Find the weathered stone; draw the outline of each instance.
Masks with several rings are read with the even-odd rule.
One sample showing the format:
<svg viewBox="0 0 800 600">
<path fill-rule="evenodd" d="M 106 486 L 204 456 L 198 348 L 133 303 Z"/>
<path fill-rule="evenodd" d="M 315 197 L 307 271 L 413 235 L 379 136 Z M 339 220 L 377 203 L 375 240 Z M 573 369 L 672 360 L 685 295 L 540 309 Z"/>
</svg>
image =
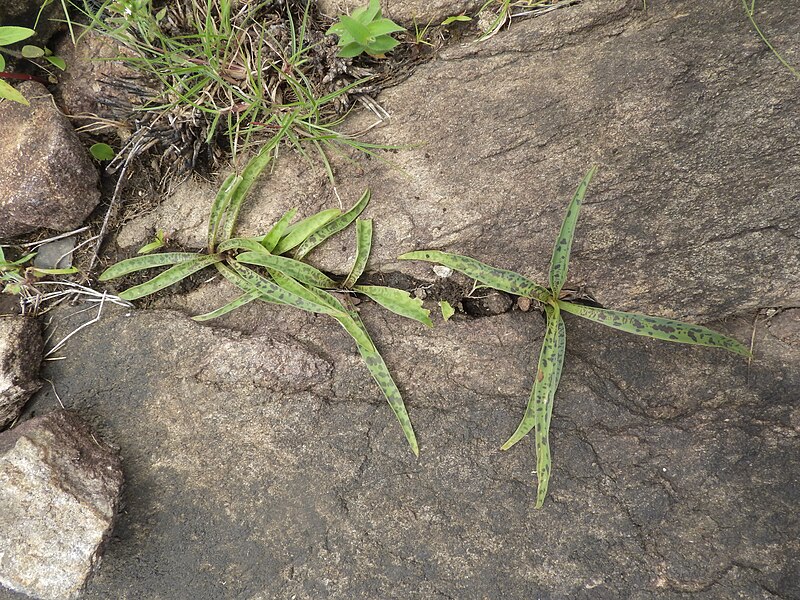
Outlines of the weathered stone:
<svg viewBox="0 0 800 600">
<path fill-rule="evenodd" d="M 30 101 L 31 106 L 5 102 L 0 113 L 0 164 L 4 165 L 0 173 L 0 240 L 7 240 L 41 227 L 61 231 L 77 228 L 96 206 L 100 197 L 98 173 L 88 153 L 76 136 L 69 121 L 54 106 L 52 98 L 43 85 L 33 82 L 25 82 L 18 88 Z"/>
<path fill-rule="evenodd" d="M 494 290 L 488 290 L 482 289 L 477 291 L 474 295 L 464 298 L 462 303 L 464 308 L 467 313 L 475 316 L 488 316 L 501 314 L 510 310 L 513 304 L 513 300 L 508 294 Z"/>
<path fill-rule="evenodd" d="M 428 2 L 421 0 L 387 0 L 381 3 L 382 12 L 384 16 L 408 27 L 413 27 L 415 23 L 421 28 L 428 24 L 437 25 L 450 16 L 464 14 L 473 14 L 485 3 L 480 0 L 435 0 Z M 318 6 L 321 13 L 336 20 L 341 14 L 350 14 L 356 8 L 368 4 L 368 0 L 318 0 Z"/>
<path fill-rule="evenodd" d="M 42 386 L 38 376 L 43 354 L 43 342 L 40 323 L 34 319 L 16 316 L 0 316 L 0 431 L 18 417 L 28 399 Z"/>
<path fill-rule="evenodd" d="M 32 39 L 32 43 L 44 44 L 59 30 L 64 26 L 65 16 L 63 9 L 64 3 L 57 1 L 51 2 L 42 8 L 43 0 L 13 0 L 0 3 L 0 23 L 4 26 L 19 26 L 31 28 L 35 26 L 36 36 Z M 31 43 L 27 39 L 25 43 Z"/>
<path fill-rule="evenodd" d="M 37 247 L 34 259 L 34 266 L 43 269 L 66 269 L 72 266 L 73 251 L 76 243 L 76 236 L 70 236 L 65 238 L 54 240 L 41 245 Z"/>
<path fill-rule="evenodd" d="M 60 410 L 31 420 L 0 435 L 0 584 L 16 591 L 45 600 L 60 600 L 76 598 L 90 576 L 99 566 L 101 553 L 116 515 L 123 478 L 117 453 L 98 440 L 77 416 Z"/>
</svg>

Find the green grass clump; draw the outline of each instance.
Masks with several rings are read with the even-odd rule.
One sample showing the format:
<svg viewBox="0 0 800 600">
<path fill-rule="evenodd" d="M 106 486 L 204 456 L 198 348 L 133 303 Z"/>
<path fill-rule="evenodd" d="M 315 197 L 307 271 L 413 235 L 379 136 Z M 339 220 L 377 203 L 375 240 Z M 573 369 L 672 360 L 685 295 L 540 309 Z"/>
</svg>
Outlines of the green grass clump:
<svg viewBox="0 0 800 600">
<path fill-rule="evenodd" d="M 567 277 L 568 265 L 575 228 L 583 199 L 590 181 L 595 172 L 594 167 L 586 175 L 568 206 L 552 255 L 548 289 L 517 273 L 489 266 L 469 257 L 432 250 L 415 251 L 400 255 L 400 259 L 422 260 L 441 264 L 463 273 L 485 286 L 538 301 L 543 306 L 547 321 L 546 331 L 539 357 L 534 383 L 525 413 L 516 431 L 502 446 L 503 451 L 511 448 L 533 429 L 535 436 L 538 487 L 536 507 L 540 509 L 546 497 L 551 471 L 549 432 L 554 397 L 560 381 L 566 346 L 566 329 L 562 313 L 567 312 L 625 332 L 672 342 L 717 347 L 745 356 L 750 356 L 749 350 L 736 340 L 704 327 L 671 319 L 605 309 L 562 300 L 561 292 Z"/>
<path fill-rule="evenodd" d="M 356 204 L 346 212 L 335 209 L 326 210 L 292 224 L 297 209 L 290 210 L 264 235 L 246 238 L 234 237 L 236 221 L 242 205 L 257 176 L 263 171 L 274 157 L 274 146 L 268 146 L 252 159 L 240 174 L 232 174 L 222 184 L 210 211 L 207 253 L 166 252 L 142 255 L 119 262 L 106 270 L 98 279 L 105 281 L 155 267 L 169 267 L 148 281 L 125 290 L 118 297 L 127 300 L 135 300 L 169 287 L 205 268 L 213 267 L 242 291 L 241 295 L 223 306 L 193 319 L 203 321 L 219 317 L 256 300 L 293 307 L 309 312 L 330 315 L 352 336 L 367 367 L 389 403 L 414 454 L 419 454 L 418 443 L 401 395 L 384 361 L 350 300 L 353 294 L 363 294 L 390 311 L 432 326 L 428 310 L 422 308 L 422 302 L 404 291 L 389 287 L 360 285 L 356 283 L 364 271 L 371 247 L 372 221 L 358 218 L 370 200 L 370 191 L 365 191 Z M 346 228 L 356 221 L 357 239 L 356 259 L 346 278 L 340 283 L 302 260 L 311 250 Z"/>
</svg>

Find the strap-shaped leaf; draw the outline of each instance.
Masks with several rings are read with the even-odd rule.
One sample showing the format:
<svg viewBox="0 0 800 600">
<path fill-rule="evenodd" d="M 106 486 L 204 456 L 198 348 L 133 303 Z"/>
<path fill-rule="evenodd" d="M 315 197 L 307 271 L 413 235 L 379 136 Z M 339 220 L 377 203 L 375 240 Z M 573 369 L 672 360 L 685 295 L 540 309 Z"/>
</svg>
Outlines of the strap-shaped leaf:
<svg viewBox="0 0 800 600">
<path fill-rule="evenodd" d="M 215 266 L 220 273 L 229 281 L 246 293 L 255 292 L 260 293 L 259 300 L 263 302 L 280 305 L 284 303 L 275 298 L 266 296 L 261 292 L 252 284 L 246 280 L 234 270 L 224 263 L 216 263 Z"/>
<path fill-rule="evenodd" d="M 362 274 L 366 266 L 371 251 L 373 224 L 371 219 L 356 219 L 356 255 L 351 270 L 343 284 L 344 289 L 351 288 Z"/>
<path fill-rule="evenodd" d="M 394 288 L 382 286 L 372 286 L 360 285 L 353 288 L 354 290 L 367 296 L 385 308 L 401 316 L 416 320 L 430 327 L 434 326 L 429 316 L 431 311 L 423 308 L 422 301 L 418 298 L 413 297 L 406 291 Z"/>
<path fill-rule="evenodd" d="M 328 314 L 336 314 L 336 311 L 327 305 L 323 305 L 313 300 L 298 294 L 263 277 L 254 271 L 241 264 L 236 261 L 230 261 L 231 268 L 249 284 L 261 292 L 266 299 L 275 302 L 292 306 L 310 312 Z"/>
<path fill-rule="evenodd" d="M 367 189 L 362 195 L 358 202 L 348 211 L 326 224 L 311 235 L 299 246 L 295 253 L 295 257 L 299 260 L 309 253 L 315 247 L 333 235 L 344 229 L 357 218 L 366 207 L 370 199 L 370 191 Z"/>
<path fill-rule="evenodd" d="M 566 341 L 565 332 L 558 308 L 548 304 L 545 308 L 547 319 L 547 329 L 538 361 L 537 372 L 529 401 L 523 419 L 512 437 L 502 446 L 502 450 L 507 450 L 519 441 L 533 428 L 535 429 L 535 441 L 537 461 L 537 478 L 538 484 L 536 508 L 542 507 L 546 495 L 551 471 L 551 460 L 549 444 L 549 430 L 552 407 L 562 368 Z"/>
<path fill-rule="evenodd" d="M 199 255 L 195 253 L 172 252 L 168 253 L 164 253 L 133 257 L 119 262 L 106 269 L 98 278 L 99 281 L 105 281 L 113 279 L 138 271 L 151 268 L 187 262 L 198 258 L 205 255 Z"/>
<path fill-rule="evenodd" d="M 369 335 L 364 327 L 354 320 L 352 315 L 353 311 L 346 307 L 343 303 L 330 293 L 320 289 L 309 288 L 308 292 L 314 295 L 320 303 L 327 304 L 337 311 L 341 311 L 342 315 L 332 315 L 353 338 L 357 345 L 369 351 L 377 351 Z"/>
<path fill-rule="evenodd" d="M 515 272 L 493 267 L 466 256 L 458 255 L 432 250 L 425 250 L 406 253 L 397 258 L 405 260 L 419 260 L 438 263 L 460 272 L 492 288 L 516 295 L 536 299 L 542 302 L 547 302 L 550 297 L 548 290 L 529 279 Z"/>
<path fill-rule="evenodd" d="M 217 318 L 251 302 L 260 298 L 261 294 L 259 291 L 255 290 L 246 293 L 221 307 L 213 311 L 192 317 L 193 320 L 201 322 Z"/>
<path fill-rule="evenodd" d="M 221 222 L 230 203 L 232 195 L 243 179 L 234 173 L 229 175 L 224 181 L 219 190 L 212 205 L 210 213 L 208 231 L 208 248 L 209 252 L 214 252 Z"/>
<path fill-rule="evenodd" d="M 241 175 L 239 183 L 233 191 L 226 213 L 223 229 L 223 239 L 226 240 L 232 237 L 235 227 L 239 212 L 244 201 L 259 174 L 263 171 L 273 158 L 274 154 L 274 144 L 271 143 L 266 146 L 255 156 L 249 161 Z"/>
<path fill-rule="evenodd" d="M 261 244 L 267 251 L 272 252 L 279 241 L 284 234 L 291 221 L 295 216 L 297 212 L 296 207 L 286 212 L 276 224 L 271 229 L 266 236 L 262 239 Z"/>
<path fill-rule="evenodd" d="M 332 220 L 341 215 L 341 210 L 337 208 L 322 211 L 287 227 L 283 235 L 278 243 L 273 250 L 272 253 L 277 255 L 285 253 L 299 245 L 320 228 Z"/>
<path fill-rule="evenodd" d="M 592 167 L 581 182 L 567 208 L 559 234 L 556 240 L 551 261 L 549 278 L 552 294 L 557 297 L 567 279 L 568 266 L 574 234 L 583 199 L 589 184 L 596 171 L 596 167 Z"/>
<path fill-rule="evenodd" d="M 334 289 L 338 287 L 337 282 L 312 266 L 290 258 L 268 254 L 263 250 L 262 252 L 247 252 L 237 255 L 236 260 L 242 263 L 258 265 L 276 270 L 303 283 L 320 288 Z"/>
<path fill-rule="evenodd" d="M 245 250 L 250 252 L 268 255 L 266 248 L 256 239 L 250 238 L 232 238 L 220 243 L 217 247 L 217 252 L 223 252 L 234 249 Z"/>
<path fill-rule="evenodd" d="M 194 260 L 183 262 L 172 267 L 145 283 L 130 288 L 119 294 L 119 297 L 125 300 L 133 300 L 143 297 L 170 286 L 176 283 L 198 271 L 222 260 L 222 256 L 217 254 L 208 255 L 195 256 Z"/>
<path fill-rule="evenodd" d="M 722 348 L 731 352 L 745 356 L 751 356 L 750 350 L 738 341 L 705 327 L 671 319 L 640 314 L 597 308 L 558 300 L 559 307 L 564 311 L 610 327 L 634 334 L 658 339 L 673 342 Z"/>
</svg>

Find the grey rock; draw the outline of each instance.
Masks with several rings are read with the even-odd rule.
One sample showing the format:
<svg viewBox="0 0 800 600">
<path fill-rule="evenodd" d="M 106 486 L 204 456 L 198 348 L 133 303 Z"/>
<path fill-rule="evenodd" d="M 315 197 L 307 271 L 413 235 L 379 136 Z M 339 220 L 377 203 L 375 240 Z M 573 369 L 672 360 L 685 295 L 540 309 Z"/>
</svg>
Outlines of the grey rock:
<svg viewBox="0 0 800 600">
<path fill-rule="evenodd" d="M 18 417 L 27 401 L 42 385 L 39 379 L 39 370 L 43 355 L 43 342 L 40 323 L 34 319 L 18 316 L 0 316 L 0 431 Z"/>
<path fill-rule="evenodd" d="M 44 44 L 58 31 L 64 27 L 65 15 L 63 9 L 63 3 L 57 0 L 42 8 L 43 0 L 14 0 L 0 3 L 0 23 L 4 26 L 12 25 L 32 28 L 36 25 L 35 29 L 37 33 L 35 37 L 31 39 L 33 43 Z M 30 43 L 27 39 L 25 43 Z"/>
<path fill-rule="evenodd" d="M 0 174 L 0 240 L 7 240 L 41 227 L 61 231 L 77 228 L 98 204 L 100 196 L 98 172 L 88 153 L 76 136 L 69 121 L 54 106 L 52 97 L 42 85 L 34 82 L 24 82 L 18 89 L 30 100 L 31 106 L 6 102 L 0 112 L 0 161 L 4 166 Z"/>
<path fill-rule="evenodd" d="M 37 247 L 34 259 L 34 266 L 43 269 L 65 269 L 72 266 L 72 256 L 76 241 L 75 235 L 69 237 L 51 241 Z"/>
<path fill-rule="evenodd" d="M 474 295 L 464 298 L 462 303 L 466 313 L 476 316 L 483 316 L 498 315 L 508 311 L 512 308 L 514 302 L 508 294 L 494 290 L 481 290 L 477 291 Z"/>
<path fill-rule="evenodd" d="M 415 23 L 421 28 L 430 23 L 435 26 L 439 24 L 446 18 L 454 15 L 474 13 L 485 3 L 479 0 L 435 0 L 428 2 L 421 0 L 388 0 L 381 3 L 382 12 L 384 16 L 408 27 L 413 27 Z M 321 13 L 336 20 L 341 14 L 350 14 L 356 8 L 368 4 L 368 0 L 319 0 L 318 6 Z"/>
<path fill-rule="evenodd" d="M 0 533 L 0 585 L 42 600 L 63 600 L 77 598 L 89 577 L 99 566 L 101 553 L 116 515 L 123 478 L 117 453 L 97 439 L 80 419 L 71 413 L 59 410 L 31 420 L 0 435 Z"/>
</svg>

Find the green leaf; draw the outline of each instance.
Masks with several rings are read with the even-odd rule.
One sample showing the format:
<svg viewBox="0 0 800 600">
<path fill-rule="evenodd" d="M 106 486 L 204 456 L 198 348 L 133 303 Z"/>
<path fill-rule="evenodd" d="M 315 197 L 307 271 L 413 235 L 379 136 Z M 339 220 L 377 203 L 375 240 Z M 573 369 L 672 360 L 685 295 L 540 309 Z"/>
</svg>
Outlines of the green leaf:
<svg viewBox="0 0 800 600">
<path fill-rule="evenodd" d="M 257 290 L 253 290 L 242 295 L 221 307 L 213 311 L 192 317 L 193 320 L 201 322 L 217 318 L 224 315 L 261 297 L 261 293 Z"/>
<path fill-rule="evenodd" d="M 402 31 L 406 31 L 406 29 L 398 25 L 389 19 L 384 18 L 373 22 L 366 26 L 371 36 L 376 37 Z"/>
<path fill-rule="evenodd" d="M 379 0 L 370 0 L 363 13 L 359 16 L 358 20 L 362 23 L 366 24 L 372 22 L 377 18 L 381 18 L 381 13 L 380 4 Z M 355 10 L 354 13 L 355 16 Z"/>
<path fill-rule="evenodd" d="M 112 147 L 105 143 L 95 143 L 89 148 L 90 152 L 95 159 L 99 161 L 107 161 L 111 160 L 115 157 L 115 153 Z"/>
<path fill-rule="evenodd" d="M 256 238 L 231 238 L 219 244 L 217 247 L 217 252 L 224 252 L 235 249 L 240 249 L 256 253 L 268 255 L 267 251 Z"/>
<path fill-rule="evenodd" d="M 20 42 L 35 35 L 35 31 L 26 27 L 8 26 L 2 26 L 0 29 L 0 46 L 5 46 Z"/>
<path fill-rule="evenodd" d="M 350 272 L 342 285 L 343 288 L 351 288 L 362 274 L 366 266 L 371 250 L 373 227 L 372 220 L 368 220 L 356 219 L 356 255 Z"/>
<path fill-rule="evenodd" d="M 466 15 L 457 15 L 451 16 L 446 18 L 440 25 L 445 26 L 452 24 L 454 22 L 465 22 L 472 21 L 472 18 Z"/>
<path fill-rule="evenodd" d="M 582 202 L 589 184 L 596 171 L 596 167 L 592 167 L 583 179 L 569 204 L 563 220 L 560 232 L 556 240 L 551 261 L 549 278 L 551 290 L 554 297 L 557 297 L 566 281 L 570 254 L 574 233 Z"/>
<path fill-rule="evenodd" d="M 366 49 L 361 45 L 356 42 L 352 42 L 342 47 L 337 56 L 343 58 L 350 58 L 355 57 L 363 53 Z"/>
<path fill-rule="evenodd" d="M 28 106 L 30 105 L 29 101 L 18 91 L 12 86 L 0 78 L 0 99 L 6 99 Z"/>
<path fill-rule="evenodd" d="M 358 202 L 348 211 L 327 223 L 312 234 L 299 246 L 295 253 L 295 257 L 299 260 L 308 254 L 315 247 L 333 235 L 344 229 L 358 217 L 367 205 L 370 199 L 370 191 L 367 189 L 362 195 Z"/>
<path fill-rule="evenodd" d="M 5 64 L 5 59 L 1 53 L 0 55 L 0 71 L 5 71 L 5 67 L 6 63 Z"/>
<path fill-rule="evenodd" d="M 237 255 L 236 260 L 241 263 L 257 265 L 276 270 L 303 283 L 321 288 L 335 289 L 339 287 L 337 282 L 312 266 L 290 258 L 268 254 L 264 252 L 245 252 Z"/>
<path fill-rule="evenodd" d="M 398 46 L 400 42 L 387 35 L 385 36 L 381 36 L 377 38 L 367 46 L 367 52 L 373 55 L 378 55 L 389 51 Z"/>
<path fill-rule="evenodd" d="M 174 284 L 202 269 L 222 260 L 222 256 L 214 254 L 215 255 L 205 255 L 197 257 L 193 260 L 178 264 L 158 275 L 146 283 L 132 287 L 119 294 L 119 297 L 126 300 L 134 300 L 149 295 Z M 144 256 L 138 258 L 151 258 L 151 256 Z"/>
<path fill-rule="evenodd" d="M 45 268 L 31 267 L 30 270 L 37 277 L 41 276 L 50 275 L 61 275 L 78 273 L 79 271 L 76 267 L 62 268 Z"/>
<path fill-rule="evenodd" d="M 571 303 L 563 301 L 558 301 L 559 307 L 564 311 L 613 328 L 630 333 L 662 340 L 681 343 L 721 348 L 737 354 L 749 357 L 752 353 L 742 344 L 736 340 L 704 327 L 676 320 L 633 313 L 598 308 Z"/>
<path fill-rule="evenodd" d="M 341 215 L 341 210 L 336 208 L 324 210 L 318 213 L 289 226 L 272 252 L 274 255 L 283 254 L 296 247 L 327 223 Z"/>
<path fill-rule="evenodd" d="M 548 304 L 545 307 L 547 318 L 547 329 L 540 353 L 536 375 L 530 398 L 520 425 L 508 441 L 502 446 L 502 450 L 507 450 L 523 438 L 534 427 L 537 462 L 537 475 L 538 485 L 536 509 L 541 507 L 546 496 L 551 470 L 551 460 L 549 444 L 549 430 L 554 398 L 560 378 L 566 343 L 565 331 L 558 307 Z"/>
<path fill-rule="evenodd" d="M 451 268 L 468 276 L 489 287 L 515 295 L 536 299 L 542 302 L 547 302 L 550 297 L 549 291 L 525 277 L 515 272 L 497 268 L 487 265 L 469 257 L 432 250 L 426 250 L 406 253 L 397 258 L 404 260 L 419 260 L 438 263 Z"/>
<path fill-rule="evenodd" d="M 24 58 L 30 59 L 34 59 L 42 57 L 46 54 L 43 48 L 33 45 L 26 45 L 21 48 L 21 53 Z"/>
<path fill-rule="evenodd" d="M 447 322 L 455 314 L 455 310 L 446 300 L 440 300 L 439 304 L 444 321 Z"/>
<path fill-rule="evenodd" d="M 249 161 L 241 175 L 239 183 L 232 192 L 227 208 L 223 230 L 223 239 L 226 240 L 232 236 L 241 207 L 246 197 L 253 185 L 256 179 L 271 161 L 274 155 L 274 144 L 268 144 L 255 156 Z"/>
<path fill-rule="evenodd" d="M 208 239 L 208 248 L 209 252 L 214 252 L 221 222 L 229 205 L 233 194 L 242 180 L 241 176 L 234 174 L 230 174 L 224 181 L 219 190 L 212 205 L 209 218 Z"/>
<path fill-rule="evenodd" d="M 274 249 L 284 234 L 291 221 L 295 216 L 297 212 L 296 207 L 286 212 L 261 241 L 261 245 L 269 252 L 272 253 Z"/>
<path fill-rule="evenodd" d="M 422 307 L 422 300 L 413 297 L 406 291 L 394 288 L 381 286 L 354 286 L 354 290 L 369 297 L 374 301 L 395 314 L 419 321 L 429 327 L 434 326 L 429 317 L 430 311 Z"/>
<path fill-rule="evenodd" d="M 120 277 L 136 271 L 157 267 L 188 262 L 203 256 L 193 253 L 172 252 L 143 256 L 139 256 L 124 260 L 111 266 L 98 277 L 98 281 L 106 281 Z"/>
<path fill-rule="evenodd" d="M 43 58 L 61 71 L 66 71 L 67 65 L 64 59 L 58 56 L 47 55 Z"/>
<path fill-rule="evenodd" d="M 340 18 L 341 23 L 345 30 L 353 37 L 355 41 L 364 46 L 368 46 L 371 41 L 372 41 L 370 33 L 366 26 L 354 19 L 346 15 L 342 15 Z"/>
</svg>

